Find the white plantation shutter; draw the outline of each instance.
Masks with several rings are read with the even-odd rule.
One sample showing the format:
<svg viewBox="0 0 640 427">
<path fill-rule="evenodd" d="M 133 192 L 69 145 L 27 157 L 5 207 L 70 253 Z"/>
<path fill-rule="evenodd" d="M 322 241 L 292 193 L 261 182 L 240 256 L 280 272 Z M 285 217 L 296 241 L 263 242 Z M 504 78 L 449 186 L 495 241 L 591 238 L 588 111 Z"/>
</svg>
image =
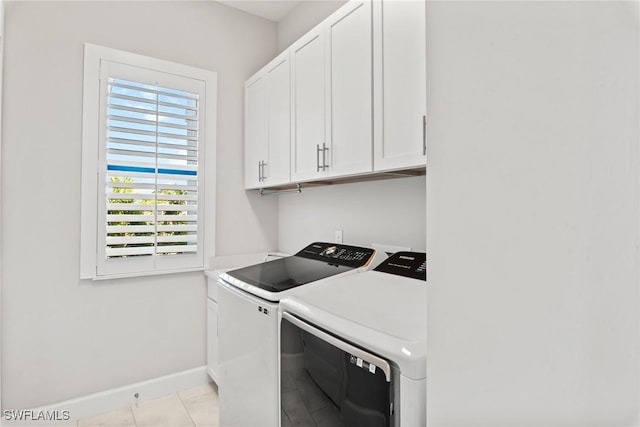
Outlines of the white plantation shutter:
<svg viewBox="0 0 640 427">
<path fill-rule="evenodd" d="M 207 83 L 215 82 L 215 73 L 116 51 L 116 57 L 127 56 L 142 62 L 140 66 L 118 60 L 99 59 L 99 94 L 95 140 L 88 129 L 83 135 L 83 150 L 97 152 L 96 234 L 94 239 L 83 237 L 83 241 L 95 244 L 95 274 L 90 274 L 86 262 L 82 260 L 83 276 L 97 278 L 179 271 L 203 268 L 204 176 L 204 142 L 206 110 Z M 85 160 L 90 156 L 83 153 L 83 198 L 92 174 L 85 172 Z M 85 57 L 85 104 L 92 87 L 87 85 L 87 61 Z M 85 110 L 85 119 L 91 126 L 92 112 Z M 83 234 L 89 228 L 84 223 L 90 222 L 83 213 Z M 112 54 L 113 50 L 99 47 L 100 53 Z M 205 79 L 188 75 L 201 72 L 205 73 Z M 83 206 L 90 210 L 91 205 L 83 199 Z M 207 80 L 207 73 L 214 78 Z M 184 69 L 186 73 L 175 72 Z"/>
<path fill-rule="evenodd" d="M 120 79 L 109 78 L 107 99 L 106 188 L 106 258 L 159 255 L 175 255 L 197 252 L 198 214 L 198 120 L 199 97 L 197 93 L 192 93 Z"/>
</svg>

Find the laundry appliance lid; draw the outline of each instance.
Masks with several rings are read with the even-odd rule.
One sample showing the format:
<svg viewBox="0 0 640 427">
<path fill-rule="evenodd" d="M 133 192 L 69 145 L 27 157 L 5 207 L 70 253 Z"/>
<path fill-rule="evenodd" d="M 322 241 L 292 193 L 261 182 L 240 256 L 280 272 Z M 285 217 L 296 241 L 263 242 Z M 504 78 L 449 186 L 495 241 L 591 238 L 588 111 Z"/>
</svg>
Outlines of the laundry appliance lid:
<svg viewBox="0 0 640 427">
<path fill-rule="evenodd" d="M 316 242 L 309 245 L 294 255 L 230 271 L 221 276 L 222 280 L 232 285 L 263 298 L 274 301 L 278 299 L 278 293 L 303 285 L 369 265 L 375 253 L 373 249 L 369 248 L 322 242 Z"/>
</svg>

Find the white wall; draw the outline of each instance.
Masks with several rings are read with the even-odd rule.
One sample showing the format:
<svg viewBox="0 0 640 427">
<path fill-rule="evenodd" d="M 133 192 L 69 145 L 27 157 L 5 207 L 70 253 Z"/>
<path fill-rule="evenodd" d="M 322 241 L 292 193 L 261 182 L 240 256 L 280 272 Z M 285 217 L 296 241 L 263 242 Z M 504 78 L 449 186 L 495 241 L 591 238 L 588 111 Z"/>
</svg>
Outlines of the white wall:
<svg viewBox="0 0 640 427">
<path fill-rule="evenodd" d="M 278 43 L 279 51 L 282 51 L 336 10 L 347 1 L 345 0 L 303 0 L 284 17 L 278 24 Z"/>
<path fill-rule="evenodd" d="M 344 231 L 344 244 L 369 245 L 373 242 L 409 247 L 423 252 L 425 248 L 425 177 L 416 177 L 363 183 L 345 184 L 314 188 L 305 188 L 302 194 L 279 196 L 279 250 L 291 254 L 313 241 L 334 241 L 334 231 L 340 229 Z M 345 3 L 344 1 L 303 1 L 286 16 L 278 25 L 278 38 L 281 51 L 319 23 Z"/>
<path fill-rule="evenodd" d="M 425 251 L 425 176 L 348 184 L 303 189 L 301 194 L 283 195 L 279 196 L 279 240 L 280 250 L 286 253 L 294 253 L 313 241 L 334 241 L 334 232 L 339 229 L 344 231 L 344 243 L 369 246 L 374 242 L 409 247 L 418 251 Z"/>
<path fill-rule="evenodd" d="M 427 233 L 429 305 L 428 326 L 428 426 L 638 426 L 639 394 L 639 156 L 639 19 L 638 2 L 428 2 L 428 102 Z"/>
<path fill-rule="evenodd" d="M 96 283 L 79 280 L 79 243 L 83 42 L 88 42 L 217 71 L 218 75 L 217 196 L 217 255 L 277 249 L 277 201 L 243 192 L 243 81 L 277 53 L 277 31 L 273 23 L 212 2 L 8 2 L 6 12 L 3 138 L 2 143 L 2 336 L 2 409 L 13 409 L 40 406 L 205 365 L 206 281 L 201 273 L 160 276 Z"/>
</svg>

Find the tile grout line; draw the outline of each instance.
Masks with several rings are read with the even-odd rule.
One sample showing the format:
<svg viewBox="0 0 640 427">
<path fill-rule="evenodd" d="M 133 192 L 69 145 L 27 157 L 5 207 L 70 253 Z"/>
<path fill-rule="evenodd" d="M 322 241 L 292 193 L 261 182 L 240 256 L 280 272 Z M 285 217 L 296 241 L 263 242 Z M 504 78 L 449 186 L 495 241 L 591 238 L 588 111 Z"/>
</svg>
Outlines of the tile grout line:
<svg viewBox="0 0 640 427">
<path fill-rule="evenodd" d="M 195 427 L 197 427 L 196 423 L 191 414 L 186 407 L 183 401 L 183 400 L 177 392 L 176 394 L 178 400 L 184 409 L 188 417 L 191 421 L 192 425 Z"/>
<path fill-rule="evenodd" d="M 135 427 L 139 427 L 138 424 L 135 414 L 135 412 L 133 408 L 133 405 L 129 406 L 129 408 L 131 412 Z"/>
</svg>

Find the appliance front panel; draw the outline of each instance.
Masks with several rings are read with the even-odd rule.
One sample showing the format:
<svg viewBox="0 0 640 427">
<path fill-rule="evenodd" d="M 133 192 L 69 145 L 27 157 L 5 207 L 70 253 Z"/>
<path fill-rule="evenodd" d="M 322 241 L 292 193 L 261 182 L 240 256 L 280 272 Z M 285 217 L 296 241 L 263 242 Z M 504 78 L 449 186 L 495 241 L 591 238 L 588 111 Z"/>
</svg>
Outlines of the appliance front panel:
<svg viewBox="0 0 640 427">
<path fill-rule="evenodd" d="M 277 305 L 251 296 L 219 281 L 219 320 L 218 324 L 219 344 L 219 372 L 220 425 L 227 427 L 264 426 L 277 426 L 279 417 L 278 404 L 278 379 L 277 375 L 278 363 L 278 328 Z"/>
</svg>

